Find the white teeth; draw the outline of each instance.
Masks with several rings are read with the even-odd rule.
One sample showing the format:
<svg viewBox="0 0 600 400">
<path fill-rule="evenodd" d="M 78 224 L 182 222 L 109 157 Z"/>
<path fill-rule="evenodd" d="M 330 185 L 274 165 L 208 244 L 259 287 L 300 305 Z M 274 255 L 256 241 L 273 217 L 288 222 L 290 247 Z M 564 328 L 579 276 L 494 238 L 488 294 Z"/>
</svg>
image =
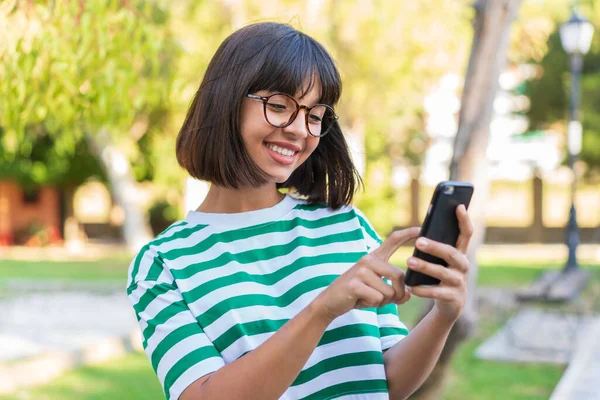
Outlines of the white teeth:
<svg viewBox="0 0 600 400">
<path fill-rule="evenodd" d="M 292 156 L 296 153 L 294 151 L 280 147 L 276 145 L 270 144 L 266 144 L 266 146 L 270 148 L 272 150 L 280 154 L 288 156 Z"/>
</svg>

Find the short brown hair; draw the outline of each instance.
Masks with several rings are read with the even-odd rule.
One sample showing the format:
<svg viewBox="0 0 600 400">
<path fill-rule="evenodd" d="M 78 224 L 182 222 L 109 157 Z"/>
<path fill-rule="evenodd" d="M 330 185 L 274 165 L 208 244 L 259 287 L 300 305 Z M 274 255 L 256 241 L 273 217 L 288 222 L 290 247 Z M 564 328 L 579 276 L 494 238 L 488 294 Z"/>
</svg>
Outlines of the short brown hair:
<svg viewBox="0 0 600 400">
<path fill-rule="evenodd" d="M 321 82 L 321 96 L 319 102 L 335 106 L 341 94 L 341 79 L 332 59 L 325 49 L 314 39 L 288 25 L 269 22 L 249 25 L 231 34 L 220 46 L 213 57 L 190 107 L 176 141 L 176 153 L 179 164 L 195 178 L 221 186 L 235 188 L 245 185 L 258 186 L 266 182 L 266 176 L 256 165 L 245 148 L 240 129 L 240 118 L 242 102 L 247 94 L 262 90 L 282 92 L 294 96 L 302 89 L 302 95 L 310 91 L 316 78 Z M 306 161 L 294 171 L 286 182 L 277 184 L 277 188 L 291 188 L 308 199 L 309 203 L 327 203 L 331 208 L 336 209 L 351 202 L 356 189 L 361 182 L 350 156 L 348 147 L 338 122 L 334 122 L 330 132 L 320 139 L 319 145 Z"/>
</svg>

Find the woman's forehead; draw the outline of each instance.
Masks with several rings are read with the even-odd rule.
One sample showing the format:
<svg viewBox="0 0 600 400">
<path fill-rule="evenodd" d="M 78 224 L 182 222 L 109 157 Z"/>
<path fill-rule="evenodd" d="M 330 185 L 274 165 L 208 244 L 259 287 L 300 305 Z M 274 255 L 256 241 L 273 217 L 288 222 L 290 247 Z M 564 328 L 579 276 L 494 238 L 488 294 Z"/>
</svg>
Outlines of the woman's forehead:
<svg viewBox="0 0 600 400">
<path fill-rule="evenodd" d="M 310 102 L 318 102 L 321 97 L 322 93 L 322 88 L 320 80 L 317 78 L 313 78 L 311 82 L 307 80 L 303 85 L 301 90 L 294 94 L 294 97 L 300 100 L 304 100 Z"/>
</svg>

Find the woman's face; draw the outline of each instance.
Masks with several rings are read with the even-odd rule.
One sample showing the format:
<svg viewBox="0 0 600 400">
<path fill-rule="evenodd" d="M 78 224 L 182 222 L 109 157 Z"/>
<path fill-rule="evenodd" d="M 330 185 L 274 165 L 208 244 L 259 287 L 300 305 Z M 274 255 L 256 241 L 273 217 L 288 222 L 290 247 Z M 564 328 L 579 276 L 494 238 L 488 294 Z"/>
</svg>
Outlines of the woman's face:
<svg viewBox="0 0 600 400">
<path fill-rule="evenodd" d="M 310 135 L 306 128 L 305 109 L 301 109 L 293 122 L 285 128 L 277 128 L 269 124 L 265 119 L 263 101 L 256 99 L 247 98 L 243 100 L 241 115 L 241 133 L 246 149 L 255 163 L 270 179 L 274 183 L 281 183 L 286 181 L 293 172 L 297 168 L 309 157 L 316 148 L 320 138 Z M 319 102 L 321 88 L 318 80 L 304 97 L 294 97 L 298 103 L 309 107 Z M 266 96 L 273 94 L 267 91 L 259 91 L 251 94 Z"/>
</svg>

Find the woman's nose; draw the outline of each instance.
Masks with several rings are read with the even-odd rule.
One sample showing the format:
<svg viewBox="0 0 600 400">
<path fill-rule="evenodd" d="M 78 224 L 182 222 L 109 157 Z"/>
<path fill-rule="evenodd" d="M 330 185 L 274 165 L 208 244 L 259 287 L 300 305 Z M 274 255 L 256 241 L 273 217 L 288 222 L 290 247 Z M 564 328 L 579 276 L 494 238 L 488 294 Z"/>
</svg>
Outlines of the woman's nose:
<svg viewBox="0 0 600 400">
<path fill-rule="evenodd" d="M 293 120 L 291 124 L 284 128 L 283 129 L 284 132 L 288 132 L 300 137 L 305 137 L 310 134 L 307 130 L 305 121 L 306 121 L 306 109 L 300 109 L 296 115 L 295 119 Z"/>
</svg>

